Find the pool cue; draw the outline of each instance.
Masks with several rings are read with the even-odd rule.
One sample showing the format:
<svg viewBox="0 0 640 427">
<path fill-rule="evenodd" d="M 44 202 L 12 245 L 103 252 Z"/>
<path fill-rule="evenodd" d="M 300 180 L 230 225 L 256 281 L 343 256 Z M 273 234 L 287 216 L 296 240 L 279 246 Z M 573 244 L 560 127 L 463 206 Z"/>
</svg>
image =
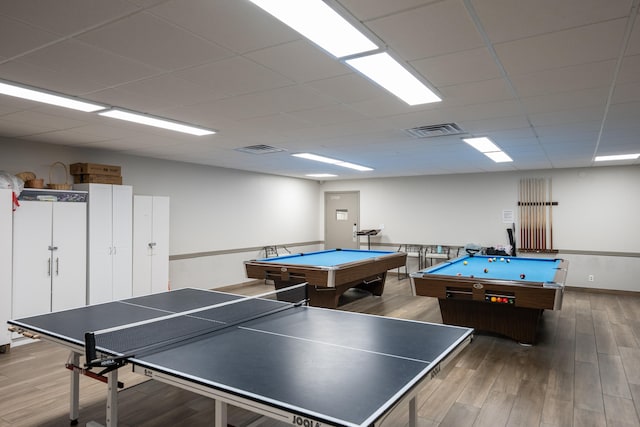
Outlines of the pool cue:
<svg viewBox="0 0 640 427">
<path fill-rule="evenodd" d="M 543 191 L 545 203 L 544 206 L 544 245 L 546 249 L 547 247 L 547 217 L 548 207 L 547 209 L 548 203 L 547 181 L 547 179 L 545 179 L 543 183 Z"/>
<path fill-rule="evenodd" d="M 529 211 L 527 188 L 527 179 L 523 179 L 523 197 L 525 221 L 525 228 L 524 232 L 525 232 L 523 244 L 523 247 L 529 249 Z"/>
<path fill-rule="evenodd" d="M 531 247 L 535 249 L 536 245 L 535 232 L 535 209 L 533 193 L 533 179 L 529 179 L 529 196 L 531 212 L 531 228 L 530 226 L 531 234 Z"/>
<path fill-rule="evenodd" d="M 540 205 L 540 243 L 541 249 L 545 249 L 545 237 L 544 235 L 546 231 L 545 226 L 545 217 L 544 219 L 545 211 L 544 213 L 545 208 L 544 199 L 543 188 L 544 178 L 539 180 L 538 190 Z"/>
<path fill-rule="evenodd" d="M 518 196 L 519 218 L 520 234 L 520 238 L 521 246 L 523 243 L 523 227 L 524 223 L 523 216 L 523 209 L 522 188 L 522 180 L 521 178 L 519 182 L 518 192 Z"/>
<path fill-rule="evenodd" d="M 552 209 L 553 205 L 552 188 L 552 178 L 549 178 L 549 197 L 550 201 L 549 210 L 549 215 L 550 237 L 550 249 L 553 250 L 553 232 Z"/>
<path fill-rule="evenodd" d="M 529 177 L 527 180 L 527 185 L 526 189 L 527 193 L 528 216 L 529 220 L 528 221 L 528 248 L 531 249 L 534 247 L 533 230 L 534 219 L 533 218 L 533 206 L 531 194 L 531 180 Z"/>
<path fill-rule="evenodd" d="M 538 233 L 539 229 L 538 224 L 538 214 L 537 191 L 537 179 L 533 178 L 531 181 L 531 185 L 533 209 L 533 235 L 534 249 L 538 250 Z"/>
<path fill-rule="evenodd" d="M 535 201 L 535 213 L 536 221 L 535 242 L 536 250 L 540 248 L 540 200 L 538 200 L 538 178 L 533 180 L 533 198 Z"/>
</svg>

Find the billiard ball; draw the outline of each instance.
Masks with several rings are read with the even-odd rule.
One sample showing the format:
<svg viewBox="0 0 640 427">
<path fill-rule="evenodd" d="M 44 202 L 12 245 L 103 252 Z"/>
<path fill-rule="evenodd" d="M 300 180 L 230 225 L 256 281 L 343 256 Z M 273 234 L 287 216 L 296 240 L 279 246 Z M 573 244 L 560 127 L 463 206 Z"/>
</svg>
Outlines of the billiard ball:
<svg viewBox="0 0 640 427">
<path fill-rule="evenodd" d="M 471 275 L 468 277 L 473 278 L 474 278 L 474 275 Z"/>
<path fill-rule="evenodd" d="M 496 302 L 497 298 L 494 296 L 491 297 L 491 302 Z"/>
<path fill-rule="evenodd" d="M 488 262 L 492 262 L 494 260 L 492 258 L 488 258 Z"/>
<path fill-rule="evenodd" d="M 463 264 L 466 265 L 469 263 L 466 261 L 464 261 Z"/>
<path fill-rule="evenodd" d="M 525 279 L 525 274 L 520 274 L 520 278 L 523 279 Z"/>
<path fill-rule="evenodd" d="M 461 272 L 460 274 L 459 272 L 455 275 L 460 276 L 461 276 Z"/>
<path fill-rule="evenodd" d="M 484 269 L 484 273 L 488 273 L 489 270 L 486 268 Z"/>
<path fill-rule="evenodd" d="M 506 259 L 506 262 L 509 263 L 510 263 L 510 259 Z"/>
<path fill-rule="evenodd" d="M 500 258 L 500 261 L 503 262 L 505 261 L 505 258 Z"/>
</svg>

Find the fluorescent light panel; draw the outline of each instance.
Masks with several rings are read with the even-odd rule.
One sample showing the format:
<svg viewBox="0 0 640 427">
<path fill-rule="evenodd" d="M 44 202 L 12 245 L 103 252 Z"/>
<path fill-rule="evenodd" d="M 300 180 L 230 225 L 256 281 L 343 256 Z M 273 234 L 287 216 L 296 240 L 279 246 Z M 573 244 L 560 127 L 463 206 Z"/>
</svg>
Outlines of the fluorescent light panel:
<svg viewBox="0 0 640 427">
<path fill-rule="evenodd" d="M 340 160 L 317 155 L 310 153 L 298 153 L 291 156 L 293 156 L 306 159 L 334 165 L 352 169 L 360 171 L 369 171 L 374 170 L 371 168 Z"/>
<path fill-rule="evenodd" d="M 507 154 L 502 151 L 495 151 L 497 152 L 492 152 L 482 153 L 484 154 L 495 162 L 498 163 L 508 162 L 512 162 L 513 161 Z"/>
<path fill-rule="evenodd" d="M 250 0 L 250 1 L 333 55 L 340 58 L 374 50 L 380 47 L 370 40 L 338 13 L 321 0 Z"/>
<path fill-rule="evenodd" d="M 474 138 L 462 138 L 462 140 L 477 150 L 481 152 L 491 159 L 497 163 L 510 162 L 514 161 L 487 137 L 476 137 Z"/>
<path fill-rule="evenodd" d="M 82 100 L 78 98 L 70 97 L 36 88 L 5 81 L 0 81 L 0 93 L 6 95 L 48 104 L 86 112 L 94 112 L 108 108 L 104 105 L 97 104 Z"/>
<path fill-rule="evenodd" d="M 442 101 L 437 95 L 386 52 L 345 60 L 345 62 L 372 80 L 410 105 L 417 105 Z"/>
<path fill-rule="evenodd" d="M 321 173 L 317 174 L 306 174 L 305 176 L 309 177 L 318 178 L 323 178 L 336 177 L 338 176 L 334 174 L 324 173 Z"/>
<path fill-rule="evenodd" d="M 489 138 L 485 137 L 478 137 L 476 138 L 463 138 L 463 141 L 470 145 L 477 150 L 483 153 L 490 152 L 501 151 Z"/>
<path fill-rule="evenodd" d="M 216 133 L 214 130 L 197 127 L 145 114 L 128 111 L 116 108 L 114 108 L 97 113 L 102 116 L 123 120 L 170 130 L 189 134 L 199 136 L 214 134 Z"/>
<path fill-rule="evenodd" d="M 614 155 L 596 156 L 594 160 L 598 162 L 601 161 L 613 161 L 630 160 L 634 160 L 640 158 L 640 153 L 635 153 L 637 154 L 630 154 Z"/>
</svg>

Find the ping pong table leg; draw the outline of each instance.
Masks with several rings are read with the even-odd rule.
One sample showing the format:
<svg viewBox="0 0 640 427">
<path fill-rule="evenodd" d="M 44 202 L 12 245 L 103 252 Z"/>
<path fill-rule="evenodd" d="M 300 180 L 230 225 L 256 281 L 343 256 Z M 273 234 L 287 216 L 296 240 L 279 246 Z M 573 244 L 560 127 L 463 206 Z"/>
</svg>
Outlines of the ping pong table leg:
<svg viewBox="0 0 640 427">
<path fill-rule="evenodd" d="M 218 399 L 215 399 L 215 403 L 214 426 L 217 427 L 227 427 L 227 403 L 223 402 Z"/>
<path fill-rule="evenodd" d="M 417 413 L 416 396 L 414 396 L 410 399 L 409 404 L 409 427 L 417 427 Z"/>
<path fill-rule="evenodd" d="M 77 425 L 79 416 L 79 384 L 80 374 L 79 370 L 75 369 L 71 369 L 70 388 L 70 425 Z M 80 353 L 72 351 L 69 358 L 69 362 L 74 366 L 79 366 L 80 360 Z"/>
<path fill-rule="evenodd" d="M 107 373 L 108 383 L 107 405 L 106 410 L 106 427 L 117 427 L 118 421 L 118 394 L 117 396 L 118 388 L 118 369 L 115 369 Z"/>
</svg>

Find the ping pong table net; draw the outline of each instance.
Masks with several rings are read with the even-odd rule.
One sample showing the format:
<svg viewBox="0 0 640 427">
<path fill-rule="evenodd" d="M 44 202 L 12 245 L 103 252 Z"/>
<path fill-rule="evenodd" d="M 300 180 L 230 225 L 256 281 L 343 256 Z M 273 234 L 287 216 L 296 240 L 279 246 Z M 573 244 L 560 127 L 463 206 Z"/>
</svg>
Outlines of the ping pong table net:
<svg viewBox="0 0 640 427">
<path fill-rule="evenodd" d="M 199 339 L 210 334 L 215 333 L 308 303 L 306 282 L 286 288 L 248 297 L 237 296 L 238 298 L 216 304 L 180 312 L 165 312 L 160 316 L 138 322 L 97 331 L 85 332 L 85 365 L 87 369 L 102 368 L 101 375 L 125 365 L 129 360 Z"/>
</svg>

